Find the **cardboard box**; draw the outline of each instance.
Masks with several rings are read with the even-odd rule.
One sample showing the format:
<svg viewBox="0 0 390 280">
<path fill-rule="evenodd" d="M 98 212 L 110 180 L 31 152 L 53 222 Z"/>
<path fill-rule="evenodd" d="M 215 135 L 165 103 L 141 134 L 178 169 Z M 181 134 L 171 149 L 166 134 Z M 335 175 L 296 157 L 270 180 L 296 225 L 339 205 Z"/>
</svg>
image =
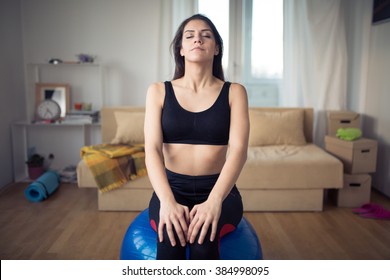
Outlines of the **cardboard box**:
<svg viewBox="0 0 390 280">
<path fill-rule="evenodd" d="M 349 141 L 343 140 L 333 136 L 325 136 L 325 150 L 338 158 L 343 162 L 344 168 L 344 172 L 349 174 L 366 173 L 371 173 L 376 171 L 377 151 L 377 141 L 372 139 L 362 138 L 353 141 Z"/>
<path fill-rule="evenodd" d="M 328 111 L 327 114 L 327 135 L 334 136 L 336 136 L 337 130 L 340 128 L 360 128 L 360 114 L 355 112 L 349 111 Z"/>
<path fill-rule="evenodd" d="M 367 174 L 358 174 L 352 175 L 348 174 L 344 174 L 344 181 L 343 188 L 338 190 L 331 190 L 336 192 L 335 199 L 336 205 L 340 207 L 359 207 L 365 204 L 370 202 L 371 190 L 371 176 Z"/>
</svg>

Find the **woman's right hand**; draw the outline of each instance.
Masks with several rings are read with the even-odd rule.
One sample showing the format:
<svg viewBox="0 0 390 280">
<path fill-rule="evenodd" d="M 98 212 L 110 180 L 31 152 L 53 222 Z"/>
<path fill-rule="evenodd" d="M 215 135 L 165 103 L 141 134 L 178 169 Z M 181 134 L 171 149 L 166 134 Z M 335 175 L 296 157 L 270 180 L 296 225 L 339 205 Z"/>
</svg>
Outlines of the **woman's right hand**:
<svg viewBox="0 0 390 280">
<path fill-rule="evenodd" d="M 161 202 L 160 207 L 160 218 L 158 230 L 159 241 L 162 242 L 163 240 L 163 230 L 165 225 L 170 242 L 172 246 L 176 246 L 176 241 L 174 233 L 175 231 L 180 241 L 181 246 L 186 246 L 187 235 L 188 231 L 189 217 L 189 207 L 179 204 L 175 201 L 169 201 L 167 202 Z"/>
</svg>

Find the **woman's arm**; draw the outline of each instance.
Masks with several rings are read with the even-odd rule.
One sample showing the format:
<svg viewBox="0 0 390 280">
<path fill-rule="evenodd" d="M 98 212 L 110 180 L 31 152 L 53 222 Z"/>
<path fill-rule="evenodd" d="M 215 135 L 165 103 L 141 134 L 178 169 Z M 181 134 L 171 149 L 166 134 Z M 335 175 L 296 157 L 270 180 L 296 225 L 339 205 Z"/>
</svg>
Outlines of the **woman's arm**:
<svg viewBox="0 0 390 280">
<path fill-rule="evenodd" d="M 225 163 L 218 179 L 206 202 L 195 206 L 192 210 L 190 214 L 191 221 L 188 234 L 188 240 L 193 243 L 199 231 L 201 231 L 198 243 L 202 243 L 210 225 L 212 226 L 211 237 L 211 241 L 215 239 L 218 221 L 221 214 L 222 203 L 229 193 L 236 182 L 243 167 L 246 161 L 249 135 L 249 118 L 247 94 L 245 88 L 239 84 L 231 84 L 229 96 L 231 109 L 231 117 L 229 141 L 229 152 Z"/>
<path fill-rule="evenodd" d="M 161 124 L 161 114 L 165 92 L 164 83 L 151 84 L 147 92 L 145 115 L 144 136 L 145 134 L 145 160 L 148 172 L 148 176 L 155 192 L 160 201 L 160 220 L 158 228 L 158 234 L 160 242 L 163 240 L 163 230 L 165 225 L 172 246 L 175 246 L 176 242 L 174 236 L 174 229 L 180 240 L 181 245 L 185 247 L 188 227 L 189 213 L 188 207 L 178 204 L 175 199 L 168 182 L 166 175 L 164 163 L 164 159 L 162 150 L 163 140 Z"/>
</svg>

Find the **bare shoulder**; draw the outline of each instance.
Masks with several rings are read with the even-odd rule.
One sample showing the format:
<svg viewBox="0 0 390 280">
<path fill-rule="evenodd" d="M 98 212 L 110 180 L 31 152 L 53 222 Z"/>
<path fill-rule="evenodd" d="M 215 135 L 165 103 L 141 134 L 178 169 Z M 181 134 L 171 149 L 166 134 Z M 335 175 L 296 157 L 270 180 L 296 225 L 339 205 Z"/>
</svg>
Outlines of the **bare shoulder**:
<svg viewBox="0 0 390 280">
<path fill-rule="evenodd" d="M 233 100 L 240 100 L 246 103 L 247 101 L 247 94 L 246 90 L 244 86 L 238 83 L 231 83 L 230 90 L 229 98 L 231 102 L 236 102 Z"/>
<path fill-rule="evenodd" d="M 162 105 L 165 95 L 165 86 L 163 82 L 157 82 L 149 85 L 147 92 L 147 104 L 150 103 L 158 103 Z"/>
<path fill-rule="evenodd" d="M 242 94 L 246 94 L 246 90 L 244 86 L 242 84 L 238 83 L 231 83 L 231 90 L 235 92 L 241 92 Z"/>
<path fill-rule="evenodd" d="M 150 84 L 147 91 L 148 94 L 161 94 L 165 92 L 165 87 L 163 82 L 157 82 Z"/>
</svg>

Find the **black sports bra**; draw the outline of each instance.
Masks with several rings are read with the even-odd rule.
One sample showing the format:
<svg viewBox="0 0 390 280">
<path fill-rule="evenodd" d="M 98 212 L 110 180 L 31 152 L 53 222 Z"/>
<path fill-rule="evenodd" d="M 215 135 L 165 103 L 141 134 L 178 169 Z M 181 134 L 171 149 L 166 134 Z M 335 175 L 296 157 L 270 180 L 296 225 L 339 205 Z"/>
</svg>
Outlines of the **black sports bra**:
<svg viewBox="0 0 390 280">
<path fill-rule="evenodd" d="M 194 144 L 215 145 L 227 145 L 229 140 L 230 120 L 229 89 L 230 87 L 230 82 L 225 82 L 217 99 L 211 107 L 201 112 L 191 112 L 183 108 L 179 103 L 176 98 L 171 82 L 167 81 L 165 84 L 165 98 L 162 111 L 161 123 L 163 134 L 163 143 L 170 143 Z"/>
</svg>

